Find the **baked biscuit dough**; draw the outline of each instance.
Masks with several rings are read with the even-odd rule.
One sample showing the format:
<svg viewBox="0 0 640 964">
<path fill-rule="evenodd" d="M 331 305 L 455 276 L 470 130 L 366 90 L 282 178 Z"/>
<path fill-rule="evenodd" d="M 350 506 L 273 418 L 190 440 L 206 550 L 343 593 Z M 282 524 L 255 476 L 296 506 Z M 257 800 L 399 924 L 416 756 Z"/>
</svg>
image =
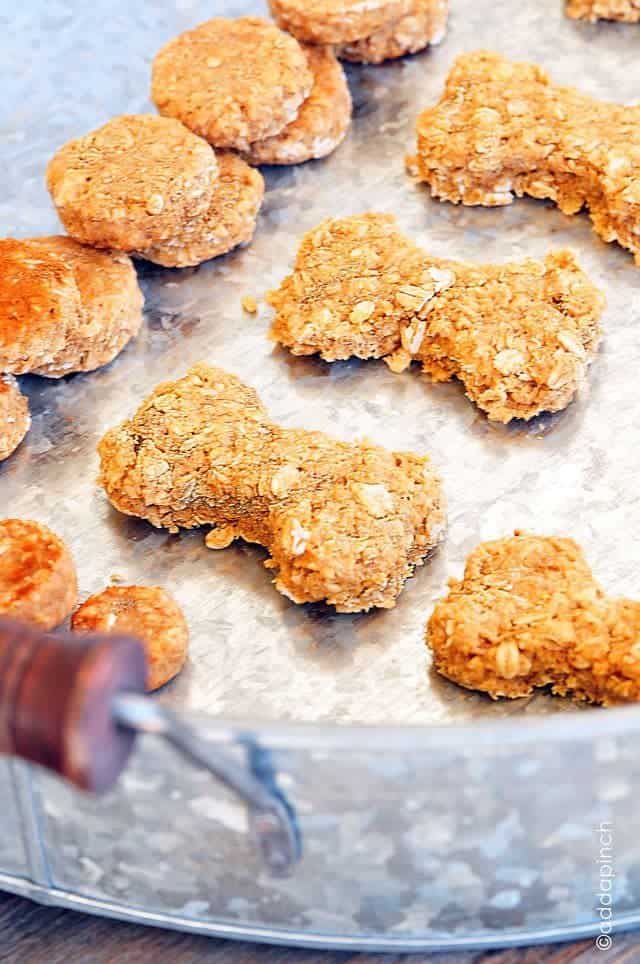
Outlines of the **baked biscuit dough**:
<svg viewBox="0 0 640 964">
<path fill-rule="evenodd" d="M 363 39 L 394 22 L 411 10 L 414 0 L 268 0 L 271 13 L 280 26 L 302 41 L 317 44 L 343 44 Z"/>
<path fill-rule="evenodd" d="M 554 693 L 605 705 L 640 700 L 640 602 L 607 598 L 594 578 L 579 546 L 571 539 L 517 534 L 513 537 L 482 544 L 469 556 L 462 581 L 451 580 L 449 595 L 437 604 L 427 628 L 427 639 L 437 671 L 460 685 L 488 693 L 492 698 L 529 696 L 538 687 L 550 686 Z"/>
<path fill-rule="evenodd" d="M 173 238 L 187 218 L 205 213 L 210 203 L 212 185 L 217 173 L 216 156 L 210 146 L 174 119 L 143 114 L 117 116 L 100 128 L 61 147 L 50 161 L 47 170 L 47 184 L 60 218 L 68 234 L 79 241 L 97 247 L 132 252 Z"/>
<path fill-rule="evenodd" d="M 153 63 L 152 98 L 161 114 L 176 118 L 215 147 L 246 150 L 252 142 L 273 136 L 294 120 L 303 102 L 312 90 L 313 78 L 305 53 L 294 38 L 262 18 L 248 17 L 233 19 L 218 17 L 204 23 L 170 41 L 158 54 Z"/>
<path fill-rule="evenodd" d="M 133 586 L 109 587 L 87 599 L 72 616 L 71 627 L 75 632 L 88 633 L 130 635 L 137 637 L 144 645 L 147 662 L 147 672 L 146 691 L 154 691 L 174 678 L 183 668 L 187 655 L 189 637 L 188 628 L 182 611 L 173 598 L 161 587 Z"/>
<path fill-rule="evenodd" d="M 422 113 L 417 122 L 417 158 L 409 163 L 418 179 L 428 183 L 435 198 L 471 205 L 506 205 L 522 195 L 552 199 L 566 215 L 588 208 L 595 231 L 607 242 L 616 241 L 631 251 L 640 265 L 640 106 L 624 106 L 598 101 L 571 88 L 554 85 L 543 70 L 535 64 L 509 61 L 494 53 L 480 51 L 459 57 L 450 73 L 440 103 Z"/>
<path fill-rule="evenodd" d="M 60 625 L 73 609 L 77 598 L 77 582 L 75 566 L 69 549 L 49 528 L 34 521 L 14 519 L 0 520 L 0 615 L 38 625 L 48 631 Z"/>
<path fill-rule="evenodd" d="M 52 377 L 59 377 L 74 372 L 92 370 L 110 362 L 138 332 L 142 322 L 143 298 L 131 260 L 124 254 L 94 250 L 66 237 L 54 236 L 22 240 L 0 239 L 0 372 L 19 374 L 29 372 Z"/>
<path fill-rule="evenodd" d="M 206 540 L 210 548 L 225 548 L 238 537 L 267 547 L 271 557 L 267 565 L 276 571 L 275 586 L 296 603 L 325 601 L 341 612 L 358 612 L 374 607 L 393 608 L 405 581 L 442 538 L 445 520 L 440 482 L 426 458 L 407 452 L 393 453 L 367 442 L 351 444 L 335 440 L 322 433 L 280 428 L 272 422 L 254 390 L 227 372 L 202 364 L 192 368 L 184 378 L 159 386 L 131 419 L 107 433 L 100 443 L 101 483 L 116 509 L 173 531 L 207 525 L 215 527 Z"/>
<path fill-rule="evenodd" d="M 449 0 L 413 0 L 410 9 L 401 17 L 388 23 L 366 38 L 339 46 L 336 52 L 341 59 L 358 63 L 379 64 L 386 60 L 420 52 L 428 46 L 440 43 L 446 32 L 448 14 Z"/>
<path fill-rule="evenodd" d="M 598 20 L 609 20 L 636 23 L 640 22 L 640 0 L 568 0 L 567 9 L 568 15 L 575 19 L 586 19 L 594 22 Z"/>
<path fill-rule="evenodd" d="M 314 78 L 314 84 L 309 96 L 302 105 L 296 119 L 274 137 L 252 143 L 244 155 L 251 164 L 296 164 L 324 157 L 336 149 L 345 137 L 351 123 L 352 105 L 351 97 L 344 71 L 331 48 L 306 46 L 305 49 Z"/>
<path fill-rule="evenodd" d="M 552 252 L 542 262 L 533 260 L 496 265 L 476 265 L 433 258 L 398 231 L 394 217 L 377 213 L 325 221 L 302 240 L 293 272 L 266 300 L 277 310 L 270 336 L 296 355 L 320 354 L 327 361 L 351 358 L 383 358 L 394 372 L 402 372 L 415 360 L 434 381 L 462 380 L 468 397 L 494 420 L 529 419 L 544 411 L 559 411 L 568 405 L 581 383 L 601 337 L 599 321 L 605 303 L 602 295 L 581 270 L 570 252 Z"/>
<path fill-rule="evenodd" d="M 142 312 L 144 300 L 131 259 L 126 254 L 96 250 L 63 236 L 53 236 L 33 239 L 29 243 L 63 258 L 72 269 L 80 295 L 81 309 L 77 324 L 69 328 L 64 348 L 49 361 L 32 369 L 33 373 L 50 377 L 60 377 L 72 371 L 92 371 L 112 361 L 139 332 L 143 318 Z"/>
<path fill-rule="evenodd" d="M 26 241 L 6 238 L 0 240 L 0 372 L 19 374 L 31 371 L 48 357 L 52 357 L 64 349 L 69 331 L 76 325 L 81 311 L 80 295 L 71 266 L 64 260 L 52 252 L 46 252 Z"/>
<path fill-rule="evenodd" d="M 240 245 L 248 243 L 253 237 L 256 227 L 258 213 L 264 197 L 264 181 L 261 174 L 232 152 L 221 152 L 218 156 L 218 174 L 213 183 L 210 204 L 206 212 L 188 219 L 173 239 L 136 253 L 138 257 L 168 267 L 194 266 L 225 253 Z"/>
<path fill-rule="evenodd" d="M 31 420 L 27 398 L 21 393 L 16 381 L 12 376 L 0 375 L 0 462 L 8 458 L 18 447 L 26 435 L 31 425 Z"/>
</svg>

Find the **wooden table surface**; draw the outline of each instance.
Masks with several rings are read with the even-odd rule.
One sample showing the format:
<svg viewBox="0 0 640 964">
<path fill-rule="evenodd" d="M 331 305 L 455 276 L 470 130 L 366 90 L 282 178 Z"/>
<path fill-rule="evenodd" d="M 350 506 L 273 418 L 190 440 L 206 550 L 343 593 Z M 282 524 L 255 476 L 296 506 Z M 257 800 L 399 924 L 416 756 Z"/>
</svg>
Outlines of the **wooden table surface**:
<svg viewBox="0 0 640 964">
<path fill-rule="evenodd" d="M 322 964 L 434 964 L 570 964 L 640 962 L 640 935 L 614 935 L 612 950 L 598 951 L 591 940 L 574 944 L 549 946 L 499 952 L 450 954 L 380 955 L 290 950 L 217 940 L 111 921 L 58 909 L 41 907 L 21 898 L 0 894 L 0 961 L 18 964 L 202 964 Z"/>
</svg>

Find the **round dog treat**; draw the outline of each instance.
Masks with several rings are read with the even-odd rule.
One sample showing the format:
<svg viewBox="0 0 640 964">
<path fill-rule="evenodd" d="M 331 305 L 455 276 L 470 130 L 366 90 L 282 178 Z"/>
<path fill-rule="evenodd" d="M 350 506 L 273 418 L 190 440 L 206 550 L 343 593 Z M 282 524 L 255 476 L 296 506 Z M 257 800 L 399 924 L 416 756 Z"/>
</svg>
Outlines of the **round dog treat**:
<svg viewBox="0 0 640 964">
<path fill-rule="evenodd" d="M 173 39 L 158 54 L 153 63 L 152 98 L 161 114 L 181 120 L 186 126 L 216 147 L 246 150 L 251 142 L 273 136 L 294 120 L 301 105 L 311 91 L 313 79 L 305 54 L 296 40 L 262 18 L 252 17 L 229 19 L 220 17 L 211 20 Z"/>
<path fill-rule="evenodd" d="M 82 308 L 78 321 L 70 330 L 64 348 L 49 361 L 33 369 L 34 373 L 50 377 L 59 377 L 73 371 L 91 371 L 111 362 L 140 330 L 144 300 L 131 259 L 126 254 L 96 250 L 63 236 L 32 239 L 31 243 L 62 257 L 72 268 L 80 296 Z"/>
<path fill-rule="evenodd" d="M 79 241 L 101 248 L 133 251 L 173 237 L 186 218 L 205 212 L 210 200 L 211 185 L 217 170 L 215 154 L 207 143 L 193 134 L 177 121 L 152 115 L 123 115 L 113 119 L 102 127 L 61 147 L 49 163 L 47 170 L 47 184 L 61 219 L 68 233 Z"/>
<path fill-rule="evenodd" d="M 280 26 L 302 41 L 319 44 L 342 44 L 368 37 L 375 32 L 396 21 L 410 10 L 414 0 L 269 0 L 269 8 L 274 18 Z"/>
<path fill-rule="evenodd" d="M 0 614 L 14 619 L 36 624 L 48 631 L 58 626 L 71 612 L 77 600 L 77 583 L 75 566 L 71 555 L 65 544 L 48 528 L 34 521 L 14 519 L 0 520 Z"/>
<path fill-rule="evenodd" d="M 306 51 L 314 78 L 314 84 L 310 95 L 301 107 L 296 119 L 275 136 L 252 143 L 244 155 L 251 164 L 295 164 L 327 156 L 343 141 L 351 122 L 352 101 L 344 72 L 331 48 L 307 46 Z"/>
<path fill-rule="evenodd" d="M 264 196 L 264 181 L 260 173 L 252 168 L 236 155 L 231 153 L 221 153 L 218 158 L 220 174 L 214 184 L 213 195 L 209 209 L 205 214 L 189 219 L 174 239 L 137 253 L 139 257 L 167 267 L 178 267 L 193 266 L 223 254 L 240 245 L 250 241 L 255 231 L 257 215 Z"/>
<path fill-rule="evenodd" d="M 114 586 L 92 596 L 83 603 L 72 616 L 71 626 L 74 631 L 86 633 L 107 633 L 128 634 L 138 637 L 144 645 L 147 659 L 147 691 L 156 690 L 177 675 L 185 663 L 188 646 L 188 628 L 181 609 L 170 595 L 161 587 L 131 586 Z"/>
<path fill-rule="evenodd" d="M 69 331 L 76 325 L 81 309 L 80 295 L 75 280 L 73 270 L 67 262 L 53 253 L 24 241 L 8 238 L 0 240 L 0 372 L 19 374 L 31 371 L 42 363 L 43 356 L 54 356 L 65 348 Z"/>
<path fill-rule="evenodd" d="M 22 240 L 0 239 L 0 370 L 16 374 L 31 372 L 52 377 L 59 377 L 75 371 L 88 371 L 110 362 L 138 331 L 141 324 L 143 299 L 132 262 L 127 255 L 97 251 L 68 238 L 55 236 Z"/>
<path fill-rule="evenodd" d="M 11 375 L 0 376 L 0 461 L 7 459 L 18 447 L 30 428 L 31 420 L 27 399 L 21 392 L 15 379 Z"/>
<path fill-rule="evenodd" d="M 448 14 L 448 0 L 412 0 L 411 9 L 403 16 L 389 23 L 367 37 L 339 47 L 336 52 L 341 59 L 358 63 L 378 64 L 388 59 L 392 59 L 419 52 L 428 46 L 438 44 L 445 34 Z"/>
</svg>

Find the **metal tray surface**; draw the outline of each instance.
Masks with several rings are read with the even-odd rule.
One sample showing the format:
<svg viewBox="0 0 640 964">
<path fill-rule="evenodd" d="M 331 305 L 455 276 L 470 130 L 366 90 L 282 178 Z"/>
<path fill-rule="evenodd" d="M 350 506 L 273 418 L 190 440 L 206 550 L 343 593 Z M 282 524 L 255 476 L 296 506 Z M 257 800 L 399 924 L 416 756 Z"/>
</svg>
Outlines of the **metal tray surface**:
<svg viewBox="0 0 640 964">
<path fill-rule="evenodd" d="M 572 535 L 582 543 L 597 574 L 613 594 L 637 592 L 640 563 L 639 450 L 629 439 L 638 411 L 637 382 L 640 273 L 626 252 L 597 240 L 586 216 L 566 218 L 551 205 L 523 200 L 504 210 L 466 209 L 433 201 L 407 178 L 403 164 L 419 110 L 436 99 L 455 54 L 481 46 L 543 63 L 559 81 L 574 82 L 591 94 L 627 102 L 640 95 L 637 29 L 580 25 L 564 18 L 561 0 L 524 3 L 454 0 L 449 33 L 440 48 L 384 67 L 348 70 L 356 106 L 352 132 L 342 147 L 325 162 L 267 171 L 268 193 L 253 245 L 191 271 L 139 267 L 148 305 L 143 333 L 112 365 L 96 373 L 62 380 L 23 379 L 35 415 L 33 429 L 17 455 L 0 468 L 1 513 L 37 519 L 52 526 L 73 547 L 83 596 L 106 586 L 115 572 L 127 581 L 165 585 L 183 604 L 193 634 L 189 665 L 159 699 L 217 716 L 372 723 L 428 723 L 562 710 L 560 701 L 541 696 L 529 701 L 494 703 L 430 676 L 422 632 L 434 601 L 478 541 L 509 534 L 515 528 Z M 296 606 L 273 590 L 261 549 L 239 544 L 219 553 L 205 549 L 203 530 L 172 536 L 114 512 L 96 485 L 96 444 L 105 430 L 130 414 L 159 381 L 177 377 L 202 358 L 230 370 L 258 389 L 274 417 L 286 425 L 322 429 L 347 440 L 367 436 L 386 446 L 429 453 L 442 474 L 450 507 L 450 532 L 438 556 L 411 579 L 394 610 L 340 617 L 322 606 Z M 301 236 L 325 217 L 378 209 L 396 213 L 403 229 L 441 257 L 500 261 L 542 254 L 554 247 L 571 246 L 584 267 L 607 292 L 606 342 L 592 369 L 587 390 L 565 413 L 506 428 L 493 425 L 467 400 L 459 383 L 436 387 L 414 370 L 395 376 L 381 362 L 327 364 L 315 359 L 296 359 L 266 340 L 271 310 L 262 303 L 257 318 L 243 313 L 241 299 L 277 285 L 289 269 Z M 265 12 L 262 4 L 249 2 L 157 4 L 37 0 L 3 15 L 4 140 L 2 151 L 6 173 L 0 203 L 2 233 L 28 235 L 60 230 L 43 182 L 45 164 L 58 145 L 119 113 L 148 110 L 149 60 L 167 38 L 215 13 Z"/>
<path fill-rule="evenodd" d="M 567 218 L 549 204 L 523 200 L 506 209 L 465 209 L 433 201 L 403 171 L 418 111 L 436 99 L 455 55 L 482 46 L 545 65 L 556 79 L 601 97 L 628 103 L 640 97 L 639 32 L 634 26 L 577 24 L 563 17 L 563 0 L 452 0 L 451 28 L 440 48 L 381 68 L 348 68 L 355 105 L 354 129 L 342 147 L 327 161 L 266 172 L 268 192 L 253 245 L 192 271 L 139 266 L 147 301 L 143 334 L 112 365 L 94 374 L 53 381 L 23 378 L 34 416 L 33 429 L 15 456 L 0 467 L 0 514 L 35 518 L 52 526 L 74 549 L 83 597 L 107 585 L 112 577 L 167 586 L 184 606 L 193 635 L 189 664 L 157 698 L 196 717 L 212 738 L 242 750 L 219 720 L 240 720 L 273 753 L 283 787 L 299 815 L 306 857 L 291 881 L 275 884 L 266 877 L 245 839 L 242 807 L 154 740 L 144 741 L 118 791 L 97 804 L 26 768 L 0 764 L 0 806 L 12 831 L 0 843 L 0 886 L 49 902 L 208 933 L 326 946 L 408 949 L 502 944 L 596 932 L 593 828 L 606 818 L 616 823 L 618 927 L 640 921 L 637 712 L 574 711 L 570 703 L 545 696 L 498 704 L 442 681 L 430 671 L 422 633 L 433 603 L 477 542 L 519 529 L 572 535 L 582 543 L 598 577 L 613 594 L 637 594 L 640 565 L 639 450 L 633 439 L 638 407 L 640 273 L 627 253 L 596 238 L 586 216 Z M 204 532 L 169 535 L 113 512 L 96 486 L 96 443 L 106 429 L 130 414 L 153 386 L 203 359 L 231 370 L 256 387 L 280 422 L 430 453 L 443 476 L 450 506 L 448 536 L 441 550 L 407 585 L 394 610 L 342 617 L 321 606 L 297 607 L 273 590 L 261 550 L 239 544 L 216 554 L 204 548 Z M 435 386 L 414 371 L 395 376 L 382 364 L 295 359 L 266 340 L 270 316 L 261 296 L 288 272 L 301 236 L 325 217 L 368 210 L 393 211 L 405 231 L 440 256 L 485 261 L 521 258 L 568 245 L 607 295 L 606 338 L 584 391 L 565 413 L 506 428 L 490 424 L 465 398 L 459 384 Z M 34 0 L 0 11 L 3 79 L 1 233 L 26 236 L 60 230 L 43 182 L 46 161 L 61 143 L 123 112 L 147 111 L 151 57 L 168 38 L 215 14 L 265 13 L 260 2 L 79 0 Z M 243 314 L 240 302 L 249 293 L 262 301 L 257 318 Z M 318 723 L 373 724 L 383 728 L 369 733 L 351 725 L 329 730 Z"/>
</svg>

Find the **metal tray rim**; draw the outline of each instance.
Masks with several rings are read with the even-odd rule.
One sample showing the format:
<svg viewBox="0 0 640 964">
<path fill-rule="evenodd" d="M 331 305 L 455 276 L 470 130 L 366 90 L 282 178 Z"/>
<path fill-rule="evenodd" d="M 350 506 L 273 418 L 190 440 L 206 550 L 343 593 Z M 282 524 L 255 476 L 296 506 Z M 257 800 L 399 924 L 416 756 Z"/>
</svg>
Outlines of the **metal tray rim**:
<svg viewBox="0 0 640 964">
<path fill-rule="evenodd" d="M 524 930 L 502 937 L 494 935 L 435 939 L 417 937 L 410 939 L 359 936 L 343 937 L 277 927 L 255 927 L 218 921 L 209 923 L 175 915 L 152 912 L 108 901 L 85 897 L 57 888 L 44 887 L 24 878 L 0 874 L 0 889 L 32 900 L 46 906 L 53 906 L 133 923 L 230 940 L 312 949 L 400 953 L 500 949 L 550 943 L 570 942 L 591 938 L 599 932 L 599 924 L 595 921 L 587 924 L 537 930 Z M 611 932 L 619 934 L 640 926 L 640 912 L 617 917 Z"/>
<path fill-rule="evenodd" d="M 384 726 L 362 723 L 293 722 L 261 720 L 231 720 L 210 715 L 203 711 L 187 711 L 187 715 L 205 722 L 208 739 L 219 744 L 234 743 L 244 734 L 265 739 L 271 748 L 328 748 L 339 751 L 370 749 L 373 740 L 380 748 L 399 750 L 425 749 L 430 745 L 461 747 L 490 745 L 499 741 L 501 745 L 525 745 L 545 739 L 549 742 L 583 741 L 630 734 L 640 730 L 640 707 L 633 705 L 602 709 L 596 707 L 529 719 L 518 717 L 518 726 L 514 729 L 511 717 L 435 725 L 425 724 L 394 724 Z"/>
</svg>

